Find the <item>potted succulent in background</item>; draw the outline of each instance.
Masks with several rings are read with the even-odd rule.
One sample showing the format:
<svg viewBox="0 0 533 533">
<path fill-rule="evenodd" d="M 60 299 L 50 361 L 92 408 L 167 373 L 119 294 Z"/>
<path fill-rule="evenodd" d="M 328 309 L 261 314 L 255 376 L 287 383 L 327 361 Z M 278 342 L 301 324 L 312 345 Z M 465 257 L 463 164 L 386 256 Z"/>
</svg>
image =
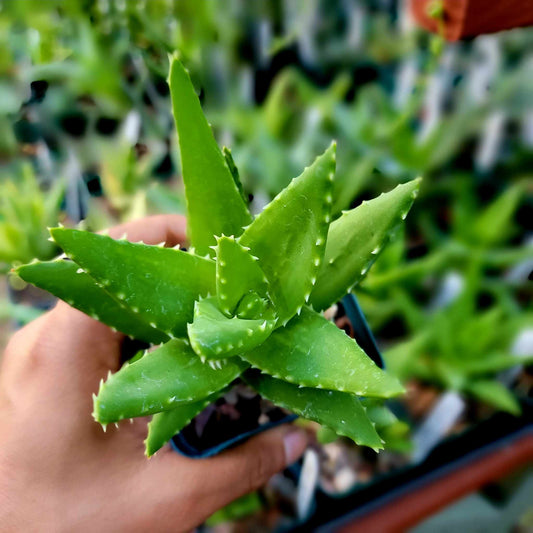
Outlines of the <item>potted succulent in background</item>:
<svg viewBox="0 0 533 533">
<path fill-rule="evenodd" d="M 520 415 L 520 407 L 518 399 L 504 384 L 497 379 L 500 372 L 516 366 L 530 364 L 533 360 L 533 353 L 528 355 L 513 355 L 512 350 L 513 340 L 531 317 L 524 316 L 520 313 L 509 314 L 503 309 L 497 306 L 482 312 L 470 309 L 464 298 L 459 300 L 437 312 L 427 321 L 426 330 L 406 343 L 400 343 L 385 354 L 388 366 L 395 375 L 404 380 L 415 377 L 427 383 L 435 383 L 446 390 L 459 391 L 483 404 L 490 405 L 497 409 L 516 415 Z"/>
<path fill-rule="evenodd" d="M 416 378 L 448 390 L 458 391 L 485 404 L 517 414 L 519 409 L 515 395 L 497 379 L 499 373 L 510 367 L 528 364 L 531 360 L 526 352 L 521 356 L 512 353 L 514 340 L 526 326 L 528 318 L 523 303 L 527 288 L 527 268 L 533 256 L 533 248 L 518 232 L 515 219 L 519 209 L 526 204 L 532 181 L 520 179 L 500 193 L 488 204 L 482 206 L 474 195 L 471 179 L 457 176 L 449 187 L 454 196 L 450 211 L 452 226 L 450 238 L 444 243 L 431 223 L 426 224 L 426 231 L 434 243 L 432 252 L 419 259 L 406 261 L 406 244 L 397 239 L 395 252 L 388 257 L 383 256 L 380 261 L 367 280 L 365 300 L 370 318 L 378 321 L 391 319 L 379 315 L 378 302 L 395 298 L 400 304 L 392 314 L 400 317 L 410 332 L 404 341 L 385 352 L 388 368 L 401 379 Z M 442 277 L 433 295 L 422 305 L 410 296 L 421 286 Z M 515 246 L 518 237 L 522 246 Z M 374 308 L 369 304 L 375 298 Z"/>
<path fill-rule="evenodd" d="M 405 239 L 397 237 L 394 244 L 384 252 L 357 294 L 376 330 L 383 331 L 383 323 L 392 319 L 404 322 L 408 333 L 405 341 L 383 351 L 388 370 L 402 380 L 412 380 L 407 387 L 408 394 L 388 406 L 410 422 L 413 434 L 412 454 L 394 457 L 388 451 L 376 457 L 345 442 L 335 443 L 337 455 L 341 445 L 357 458 L 351 462 L 351 490 L 319 492 L 315 515 L 301 529 L 307 530 L 323 526 L 327 530 L 352 520 L 357 521 L 357 527 L 380 530 L 384 526 L 378 515 L 389 517 L 389 523 L 406 529 L 442 506 L 525 464 L 530 458 L 533 405 L 531 401 L 531 372 L 524 368 L 531 364 L 531 317 L 527 310 L 528 282 L 532 253 L 530 243 L 518 232 L 516 215 L 528 201 L 529 182 L 521 179 L 501 192 L 493 192 L 490 204 L 475 196 L 476 184 L 472 177 L 456 176 L 441 191 L 440 202 L 445 189 L 452 199 L 449 211 L 453 231 L 445 242 L 426 220 L 425 231 L 435 239 L 431 252 L 420 258 L 409 259 Z"/>
<path fill-rule="evenodd" d="M 41 187 L 30 164 L 22 164 L 0 182 L 0 274 L 8 273 L 10 268 L 36 259 L 47 260 L 58 254 L 58 246 L 49 240 L 47 228 L 56 225 L 62 217 L 61 207 L 64 199 L 64 184 L 60 181 L 53 183 L 45 193 Z M 14 317 L 17 322 L 25 322 L 35 317 L 35 311 L 28 308 L 30 306 L 40 310 L 49 308 L 55 300 L 49 294 L 34 287 L 29 287 L 19 277 L 8 275 L 8 290 L 10 303 L 5 305 L 2 314 Z"/>
<path fill-rule="evenodd" d="M 179 142 L 186 197 L 190 247 L 188 251 L 129 242 L 62 227 L 50 230 L 53 239 L 68 257 L 49 262 L 36 262 L 16 269 L 20 277 L 55 294 L 82 311 L 127 334 L 154 345 L 153 349 L 141 353 L 103 383 L 94 401 L 94 417 L 103 425 L 138 416 L 153 415 L 146 443 L 148 456 L 154 453 L 208 405 L 222 395 L 237 377 L 272 402 L 376 450 L 383 447 L 368 406 L 386 409 L 382 401 L 403 391 L 399 382 L 376 365 L 355 342 L 320 313 L 342 298 L 365 275 L 395 228 L 405 218 L 418 191 L 419 181 L 409 182 L 332 220 L 331 211 L 335 161 L 334 143 L 253 220 L 242 196 L 238 173 L 228 150 L 219 151 L 188 75 L 178 59 L 172 59 L 169 79 Z"/>
<path fill-rule="evenodd" d="M 47 260 L 55 256 L 58 250 L 57 245 L 49 240 L 47 228 L 56 225 L 61 217 L 61 206 L 64 194 L 64 185 L 59 181 L 54 184 L 46 192 L 42 191 L 30 164 L 21 164 L 17 171 L 0 181 L 0 272 L 5 273 L 13 266 L 28 262 L 34 259 Z"/>
</svg>

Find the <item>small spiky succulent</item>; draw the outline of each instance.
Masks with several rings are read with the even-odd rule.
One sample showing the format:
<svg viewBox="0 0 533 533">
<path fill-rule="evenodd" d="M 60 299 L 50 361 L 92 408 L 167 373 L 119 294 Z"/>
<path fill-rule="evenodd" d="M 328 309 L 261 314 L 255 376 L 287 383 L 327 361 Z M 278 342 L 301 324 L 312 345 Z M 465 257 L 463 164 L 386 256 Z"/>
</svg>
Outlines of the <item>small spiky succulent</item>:
<svg viewBox="0 0 533 533">
<path fill-rule="evenodd" d="M 30 261 L 35 257 L 44 260 L 53 258 L 57 253 L 57 248 L 55 244 L 48 241 L 46 227 L 57 223 L 62 216 L 61 205 L 64 195 L 64 184 L 60 179 L 45 193 L 41 189 L 35 173 L 29 164 L 22 164 L 5 182 L 0 175 L 0 273 L 7 272 L 12 266 Z"/>
<path fill-rule="evenodd" d="M 383 444 L 369 413 L 385 399 L 403 392 L 398 380 L 380 369 L 352 339 L 320 313 L 344 296 L 364 276 L 397 225 L 404 219 L 418 191 L 419 181 L 407 183 L 332 220 L 331 211 L 335 165 L 335 143 L 311 164 L 255 218 L 250 215 L 230 151 L 218 148 L 186 70 L 176 58 L 172 59 L 169 79 L 187 201 L 189 250 L 152 246 L 66 228 L 51 229 L 52 239 L 63 249 L 68 259 L 34 263 L 17 269 L 22 278 L 49 291 L 85 313 L 126 334 L 154 345 L 102 382 L 94 401 L 94 418 L 103 425 L 134 417 L 153 415 L 146 442 L 147 455 L 153 454 L 239 378 L 272 402 L 326 426 L 360 444 L 379 449 Z"/>
</svg>

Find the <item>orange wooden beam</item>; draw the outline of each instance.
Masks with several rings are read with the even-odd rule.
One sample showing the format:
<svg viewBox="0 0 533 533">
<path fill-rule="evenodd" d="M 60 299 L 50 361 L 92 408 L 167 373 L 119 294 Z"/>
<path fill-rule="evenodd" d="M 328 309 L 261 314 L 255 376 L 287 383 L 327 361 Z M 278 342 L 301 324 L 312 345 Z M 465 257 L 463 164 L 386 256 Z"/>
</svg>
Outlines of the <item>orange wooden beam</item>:
<svg viewBox="0 0 533 533">
<path fill-rule="evenodd" d="M 529 434 L 510 444 L 502 447 L 459 468 L 455 471 L 431 482 L 408 494 L 402 496 L 353 522 L 338 529 L 338 533 L 367 533 L 371 532 L 390 533 L 402 532 L 418 523 L 451 503 L 468 494 L 478 490 L 488 483 L 501 479 L 521 467 L 533 463 L 533 435 Z"/>
<path fill-rule="evenodd" d="M 491 33 L 522 26 L 527 26 L 533 24 L 533 0 L 442 0 L 444 9 L 444 35 L 447 40 L 453 41 L 467 37 L 471 37 L 482 34 Z M 419 24 L 433 32 L 437 32 L 438 25 L 436 21 L 427 14 L 428 5 L 435 0 L 411 0 L 411 10 Z"/>
</svg>

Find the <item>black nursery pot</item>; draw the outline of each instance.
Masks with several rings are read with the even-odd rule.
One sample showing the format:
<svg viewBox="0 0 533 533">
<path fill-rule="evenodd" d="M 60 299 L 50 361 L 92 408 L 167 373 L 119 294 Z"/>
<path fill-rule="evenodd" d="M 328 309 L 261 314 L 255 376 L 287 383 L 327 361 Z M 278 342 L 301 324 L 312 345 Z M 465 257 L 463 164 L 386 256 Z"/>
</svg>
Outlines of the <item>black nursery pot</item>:
<svg viewBox="0 0 533 533">
<path fill-rule="evenodd" d="M 257 434 L 282 424 L 292 422 L 297 416 L 261 398 L 238 380 L 235 387 L 230 391 L 231 399 L 226 395 L 208 407 L 194 419 L 179 433 L 172 438 L 171 445 L 179 453 L 192 458 L 204 458 L 212 456 L 238 444 Z M 350 294 L 343 298 L 341 303 L 346 316 L 351 324 L 356 342 L 380 368 L 383 368 L 383 361 L 374 338 L 355 297 Z"/>
</svg>

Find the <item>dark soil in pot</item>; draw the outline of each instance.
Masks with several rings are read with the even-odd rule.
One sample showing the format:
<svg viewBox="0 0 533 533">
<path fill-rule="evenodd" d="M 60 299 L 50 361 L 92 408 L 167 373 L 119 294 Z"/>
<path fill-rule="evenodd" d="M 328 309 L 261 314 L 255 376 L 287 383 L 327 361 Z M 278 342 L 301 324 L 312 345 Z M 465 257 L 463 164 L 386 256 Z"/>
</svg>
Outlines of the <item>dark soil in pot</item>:
<svg viewBox="0 0 533 533">
<path fill-rule="evenodd" d="M 200 456 L 227 447 L 227 443 L 236 444 L 241 441 L 241 436 L 247 436 L 287 420 L 291 413 L 286 410 L 278 407 L 271 402 L 262 398 L 254 391 L 240 380 L 237 381 L 231 390 L 205 409 L 187 426 L 181 431 L 179 441 L 175 438 L 175 442 L 180 450 L 186 452 L 180 448 L 178 443 L 185 441 L 192 449 L 198 450 Z"/>
</svg>

